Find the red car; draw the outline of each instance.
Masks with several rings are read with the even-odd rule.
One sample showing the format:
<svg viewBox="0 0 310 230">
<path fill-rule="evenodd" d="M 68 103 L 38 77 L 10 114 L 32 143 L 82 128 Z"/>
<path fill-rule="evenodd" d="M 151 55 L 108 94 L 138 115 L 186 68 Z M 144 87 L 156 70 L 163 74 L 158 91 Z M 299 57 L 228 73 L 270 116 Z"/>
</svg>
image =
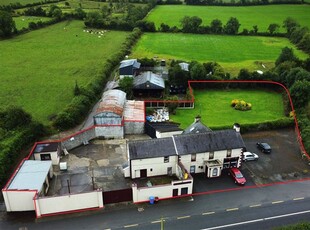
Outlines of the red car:
<svg viewBox="0 0 310 230">
<path fill-rule="evenodd" d="M 230 168 L 229 170 L 229 174 L 231 175 L 234 180 L 235 183 L 240 185 L 244 185 L 246 182 L 246 180 L 243 175 L 238 168 Z"/>
</svg>

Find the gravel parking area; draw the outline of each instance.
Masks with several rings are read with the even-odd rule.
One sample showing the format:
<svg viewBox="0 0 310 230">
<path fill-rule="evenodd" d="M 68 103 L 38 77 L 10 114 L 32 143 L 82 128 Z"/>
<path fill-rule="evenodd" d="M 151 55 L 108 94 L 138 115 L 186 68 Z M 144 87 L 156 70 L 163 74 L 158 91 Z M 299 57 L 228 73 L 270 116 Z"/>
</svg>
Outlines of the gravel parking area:
<svg viewBox="0 0 310 230">
<path fill-rule="evenodd" d="M 295 180 L 310 177 L 310 172 L 309 174 L 310 167 L 301 157 L 296 135 L 293 129 L 280 129 L 282 130 L 277 130 L 258 132 L 243 134 L 242 136 L 247 148 L 247 151 L 253 152 L 259 155 L 259 161 L 244 162 L 242 168 L 243 171 L 247 171 L 248 173 L 257 185 L 262 184 L 291 180 Z M 266 142 L 271 146 L 272 150 L 271 154 L 266 154 L 259 151 L 256 146 L 256 142 Z"/>
</svg>

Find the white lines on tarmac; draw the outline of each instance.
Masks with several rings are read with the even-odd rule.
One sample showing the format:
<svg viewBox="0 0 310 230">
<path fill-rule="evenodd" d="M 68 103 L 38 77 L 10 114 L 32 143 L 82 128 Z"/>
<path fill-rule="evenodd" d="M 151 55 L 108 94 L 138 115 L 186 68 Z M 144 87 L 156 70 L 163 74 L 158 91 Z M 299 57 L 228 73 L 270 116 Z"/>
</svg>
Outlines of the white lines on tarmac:
<svg viewBox="0 0 310 230">
<path fill-rule="evenodd" d="M 276 204 L 283 203 L 285 201 L 273 201 L 272 204 Z"/>
<path fill-rule="evenodd" d="M 216 213 L 214 212 L 204 212 L 206 213 L 202 213 L 202 215 L 210 215 Z"/>
<path fill-rule="evenodd" d="M 303 200 L 305 198 L 303 197 L 300 197 L 292 199 L 295 201 L 299 200 Z"/>
<path fill-rule="evenodd" d="M 281 215 L 271 217 L 263 218 L 252 220 L 241 222 L 235 223 L 219 226 L 202 229 L 205 230 L 210 230 L 226 228 L 235 226 L 247 224 L 252 223 L 264 221 L 268 220 L 281 218 L 291 216 L 303 214 L 308 213 L 310 213 L 310 210 L 306 210 L 308 211 L 304 211 L 292 213 Z"/>
<path fill-rule="evenodd" d="M 229 208 L 231 209 L 226 209 L 226 211 L 236 211 L 240 209 L 238 208 Z"/>
<path fill-rule="evenodd" d="M 188 218 L 190 218 L 190 216 L 184 216 L 180 217 L 177 217 L 178 220 Z"/>
<path fill-rule="evenodd" d="M 125 225 L 124 228 L 126 228 L 135 227 L 139 225 L 137 224 L 132 224 L 130 225 Z"/>
<path fill-rule="evenodd" d="M 249 206 L 250 208 L 259 207 L 262 205 L 260 204 L 257 204 Z"/>
</svg>

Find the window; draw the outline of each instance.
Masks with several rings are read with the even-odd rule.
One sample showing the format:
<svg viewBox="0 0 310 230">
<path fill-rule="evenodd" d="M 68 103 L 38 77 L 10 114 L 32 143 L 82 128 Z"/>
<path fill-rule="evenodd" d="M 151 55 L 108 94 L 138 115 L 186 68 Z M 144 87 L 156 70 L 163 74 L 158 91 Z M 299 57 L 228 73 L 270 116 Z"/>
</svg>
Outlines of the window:
<svg viewBox="0 0 310 230">
<path fill-rule="evenodd" d="M 227 151 L 227 157 L 231 157 L 232 150 L 230 149 L 228 150 Z"/>
<path fill-rule="evenodd" d="M 212 159 L 214 159 L 214 152 L 213 151 L 209 153 L 209 160 Z"/>
<path fill-rule="evenodd" d="M 165 156 L 164 159 L 164 163 L 168 163 L 169 161 L 169 156 Z"/>
<path fill-rule="evenodd" d="M 196 154 L 191 154 L 191 162 L 197 161 L 196 160 Z"/>
</svg>

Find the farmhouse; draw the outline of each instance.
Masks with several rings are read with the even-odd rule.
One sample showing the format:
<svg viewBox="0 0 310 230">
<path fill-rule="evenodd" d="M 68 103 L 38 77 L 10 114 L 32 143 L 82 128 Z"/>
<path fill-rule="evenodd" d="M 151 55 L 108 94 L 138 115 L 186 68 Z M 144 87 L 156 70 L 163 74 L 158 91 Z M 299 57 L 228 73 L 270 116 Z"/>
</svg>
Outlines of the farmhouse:
<svg viewBox="0 0 310 230">
<path fill-rule="evenodd" d="M 137 73 L 141 65 L 142 64 L 138 62 L 137 59 L 127 59 L 129 60 L 124 60 L 120 62 L 119 70 L 119 74 L 121 79 L 126 76 L 127 77 L 132 77 L 136 76 Z"/>
</svg>

